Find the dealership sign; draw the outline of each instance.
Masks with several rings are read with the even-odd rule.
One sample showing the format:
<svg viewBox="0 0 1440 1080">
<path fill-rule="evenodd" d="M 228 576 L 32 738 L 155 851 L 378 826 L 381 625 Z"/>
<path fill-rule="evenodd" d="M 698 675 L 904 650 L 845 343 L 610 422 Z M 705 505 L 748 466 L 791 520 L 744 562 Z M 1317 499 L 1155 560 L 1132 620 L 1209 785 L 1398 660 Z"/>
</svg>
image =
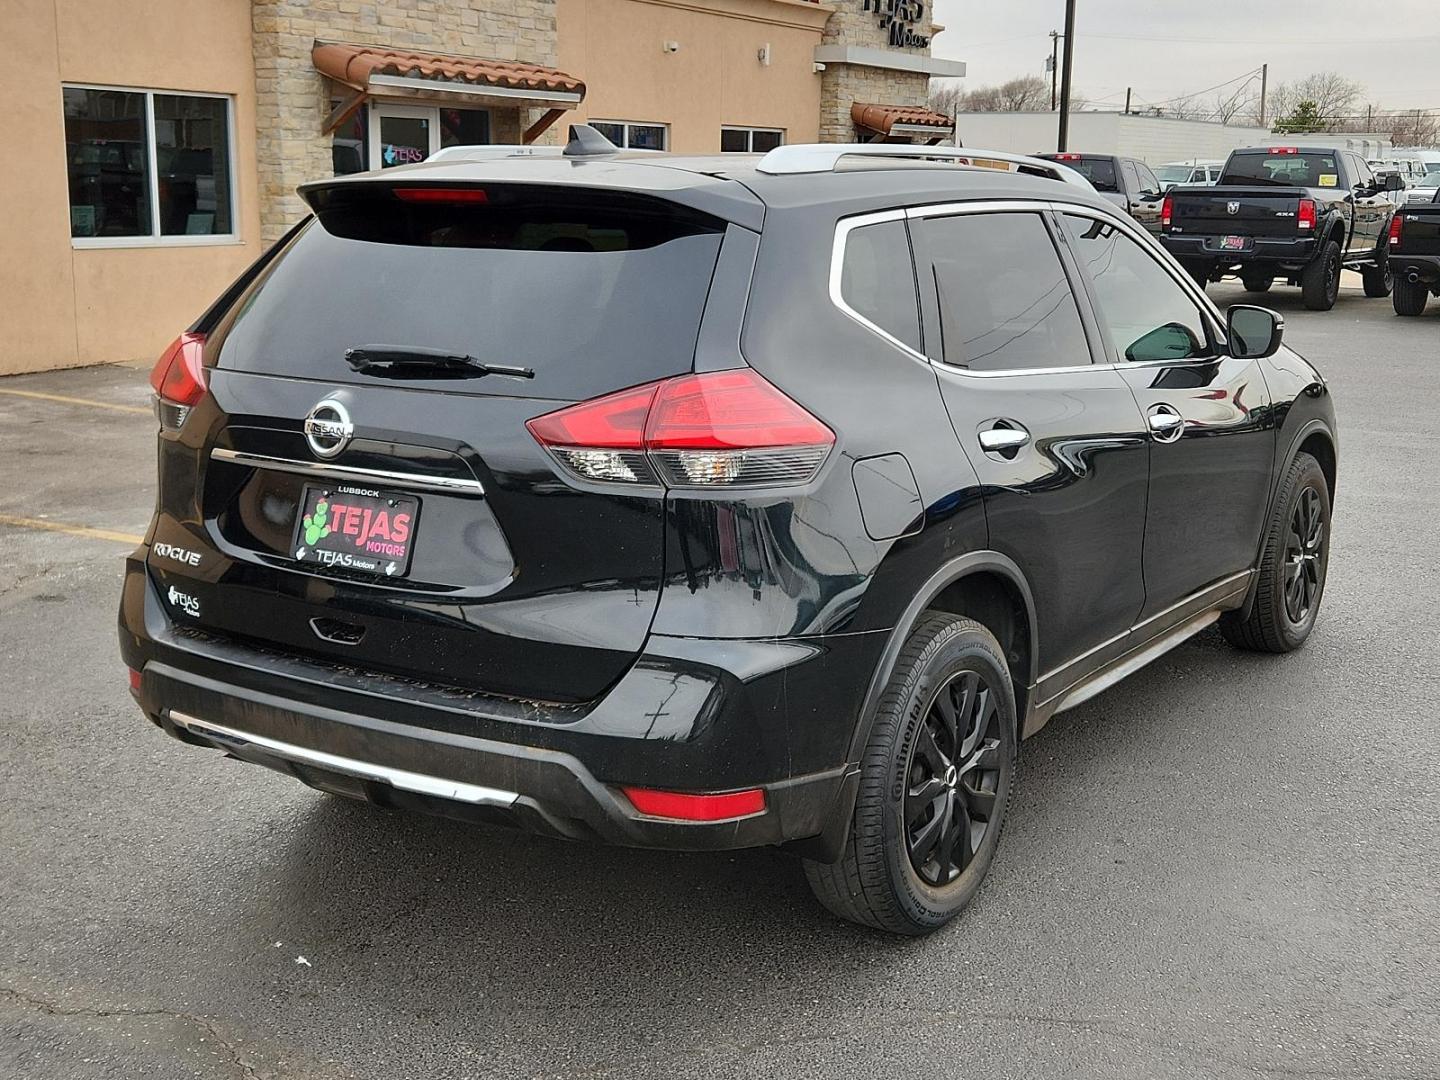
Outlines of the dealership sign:
<svg viewBox="0 0 1440 1080">
<path fill-rule="evenodd" d="M 888 44 L 895 47 L 916 48 L 927 48 L 931 40 L 929 35 L 917 33 L 916 29 L 922 22 L 925 10 L 924 0 L 863 0 L 863 11 L 879 14 L 879 27 L 888 33 Z"/>
</svg>

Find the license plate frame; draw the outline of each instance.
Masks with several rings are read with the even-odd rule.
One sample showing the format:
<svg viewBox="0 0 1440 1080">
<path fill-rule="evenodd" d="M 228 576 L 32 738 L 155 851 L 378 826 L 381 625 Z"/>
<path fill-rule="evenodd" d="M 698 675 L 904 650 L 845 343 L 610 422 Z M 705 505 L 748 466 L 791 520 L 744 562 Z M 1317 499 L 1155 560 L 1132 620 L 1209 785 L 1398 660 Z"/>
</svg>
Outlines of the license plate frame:
<svg viewBox="0 0 1440 1080">
<path fill-rule="evenodd" d="M 1242 252 L 1248 250 L 1250 246 L 1250 238 L 1245 236 L 1227 235 L 1221 238 L 1219 246 L 1222 251 L 1238 251 Z"/>
<path fill-rule="evenodd" d="M 346 484 L 305 484 L 303 489 L 292 534 L 291 555 L 299 563 L 358 572 L 388 579 L 400 579 L 409 575 L 422 500 L 414 495 Z M 318 504 L 325 502 L 323 513 Z"/>
</svg>

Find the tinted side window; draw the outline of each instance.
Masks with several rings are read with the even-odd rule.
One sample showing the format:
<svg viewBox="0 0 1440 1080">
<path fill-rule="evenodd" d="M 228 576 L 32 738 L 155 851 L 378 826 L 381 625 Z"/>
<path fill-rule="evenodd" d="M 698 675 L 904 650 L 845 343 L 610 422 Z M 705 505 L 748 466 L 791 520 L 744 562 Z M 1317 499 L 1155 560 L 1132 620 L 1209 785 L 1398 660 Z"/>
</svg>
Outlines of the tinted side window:
<svg viewBox="0 0 1440 1080">
<path fill-rule="evenodd" d="M 1115 227 L 1093 218 L 1068 214 L 1063 217 L 1076 255 L 1093 283 L 1098 317 L 1107 328 L 1120 361 L 1180 360 L 1210 355 L 1206 325 L 1198 308 L 1179 285 L 1141 245 Z"/>
<path fill-rule="evenodd" d="M 921 223 L 938 299 L 942 342 L 938 354 L 947 363 L 980 371 L 1071 367 L 1090 363 L 1090 356 L 1077 305 L 1058 253 L 1041 216 L 1033 213 L 996 213 L 926 219 Z"/>
<path fill-rule="evenodd" d="M 1121 170 L 1124 183 L 1124 192 L 1129 196 L 1138 194 L 1141 187 L 1134 163 L 1124 159 L 1121 163 Z"/>
<path fill-rule="evenodd" d="M 1347 158 L 1352 170 L 1352 176 L 1351 181 L 1352 185 L 1365 185 L 1371 187 L 1375 186 L 1375 178 L 1374 174 L 1366 162 L 1356 154 L 1348 154 Z"/>
<path fill-rule="evenodd" d="M 918 300 L 910 246 L 904 221 L 889 221 L 852 229 L 846 238 L 842 265 L 841 294 L 846 303 L 859 314 L 916 351 L 920 349 Z"/>
<path fill-rule="evenodd" d="M 1139 180 L 1141 193 L 1156 194 L 1160 192 L 1161 186 L 1153 172 L 1143 163 L 1137 162 L 1135 166 Z"/>
</svg>

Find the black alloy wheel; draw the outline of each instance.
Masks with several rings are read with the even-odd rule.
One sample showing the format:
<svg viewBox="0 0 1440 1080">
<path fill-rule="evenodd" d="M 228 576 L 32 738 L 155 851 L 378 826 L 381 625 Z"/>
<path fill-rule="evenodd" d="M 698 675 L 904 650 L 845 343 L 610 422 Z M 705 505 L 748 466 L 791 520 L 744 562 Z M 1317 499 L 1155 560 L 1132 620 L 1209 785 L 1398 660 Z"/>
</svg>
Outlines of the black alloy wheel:
<svg viewBox="0 0 1440 1080">
<path fill-rule="evenodd" d="M 926 710 L 908 765 L 904 813 L 907 850 L 912 867 L 925 883 L 937 887 L 947 885 L 961 874 L 972 861 L 995 814 L 1001 763 L 1001 713 L 997 696 L 979 671 L 960 671 L 938 689 Z"/>
<path fill-rule="evenodd" d="M 1284 574 L 1284 602 L 1287 617 L 1294 626 L 1303 626 L 1309 618 L 1320 593 L 1324 566 L 1325 518 L 1320 492 L 1313 487 L 1303 488 L 1293 508 L 1286 540 Z"/>
</svg>

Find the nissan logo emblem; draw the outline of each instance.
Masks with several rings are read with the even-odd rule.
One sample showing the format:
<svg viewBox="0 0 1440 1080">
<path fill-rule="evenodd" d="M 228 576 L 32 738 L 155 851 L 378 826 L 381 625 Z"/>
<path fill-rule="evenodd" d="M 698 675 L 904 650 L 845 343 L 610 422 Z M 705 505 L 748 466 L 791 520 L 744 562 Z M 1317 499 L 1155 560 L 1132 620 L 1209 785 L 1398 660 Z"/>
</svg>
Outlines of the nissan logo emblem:
<svg viewBox="0 0 1440 1080">
<path fill-rule="evenodd" d="M 304 421 L 303 428 L 307 443 L 314 454 L 322 458 L 331 458 L 340 454 L 350 442 L 354 432 L 354 426 L 346 409 L 340 401 L 333 399 L 324 399 L 312 408 Z"/>
</svg>

